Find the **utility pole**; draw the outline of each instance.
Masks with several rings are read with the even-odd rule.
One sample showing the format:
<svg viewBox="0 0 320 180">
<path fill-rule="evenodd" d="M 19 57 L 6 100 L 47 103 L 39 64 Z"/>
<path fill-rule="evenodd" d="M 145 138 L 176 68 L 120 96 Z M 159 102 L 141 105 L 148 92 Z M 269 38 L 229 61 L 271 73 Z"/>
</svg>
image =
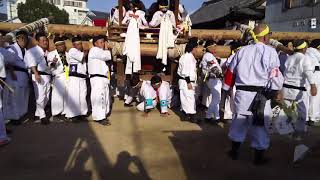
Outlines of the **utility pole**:
<svg viewBox="0 0 320 180">
<path fill-rule="evenodd" d="M 10 17 L 12 23 L 13 22 L 12 11 L 12 5 L 10 0 L 8 0 L 9 6 L 10 10 L 9 8 L 10 13 Z"/>
</svg>

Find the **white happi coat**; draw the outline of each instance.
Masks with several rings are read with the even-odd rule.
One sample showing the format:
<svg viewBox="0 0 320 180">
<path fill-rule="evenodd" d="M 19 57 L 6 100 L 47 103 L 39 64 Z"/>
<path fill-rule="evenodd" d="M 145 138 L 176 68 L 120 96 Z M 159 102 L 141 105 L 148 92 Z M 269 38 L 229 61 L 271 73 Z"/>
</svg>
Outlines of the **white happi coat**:
<svg viewBox="0 0 320 180">
<path fill-rule="evenodd" d="M 161 113 L 165 113 L 168 112 L 168 108 L 172 107 L 171 106 L 172 94 L 172 89 L 171 91 L 169 82 L 163 81 L 162 81 L 161 85 L 157 91 L 158 98 L 159 98 L 160 105 L 160 109 Z"/>
<path fill-rule="evenodd" d="M 233 88 L 230 92 L 230 96 L 228 96 L 225 103 L 225 107 L 224 118 L 227 119 L 232 119 L 232 116 L 235 112 L 235 107 L 234 98 L 236 90 L 236 89 L 234 86 Z M 229 66 L 231 62 L 231 61 L 235 55 L 236 54 L 232 54 L 230 57 L 221 59 L 221 67 L 224 73 L 226 70 Z M 223 90 L 223 85 L 222 88 Z"/>
<path fill-rule="evenodd" d="M 134 12 L 131 10 L 129 10 L 126 14 L 122 22 L 122 24 L 130 25 L 129 24 L 132 19 L 133 19 L 135 18 L 131 17 L 131 15 L 140 16 L 136 19 L 136 21 L 137 19 L 138 27 L 142 29 L 142 28 L 146 28 L 148 25 L 148 23 L 145 18 L 145 12 L 140 10 L 138 10 L 135 12 Z"/>
<path fill-rule="evenodd" d="M 312 60 L 305 55 L 301 53 L 297 52 L 287 58 L 285 65 L 286 69 L 284 73 L 285 80 L 284 84 L 285 84 L 297 87 L 306 87 L 307 79 L 310 84 L 315 84 L 314 73 L 313 75 L 314 67 L 312 64 Z M 284 87 L 283 90 L 285 102 L 288 106 L 292 106 L 291 105 L 294 100 L 297 104 L 298 118 L 296 125 L 296 131 L 301 132 L 305 132 L 305 123 L 308 117 L 309 101 L 309 96 L 307 92 L 298 89 L 288 88 Z"/>
<path fill-rule="evenodd" d="M 48 58 L 47 58 L 49 66 L 53 76 L 52 90 L 51 101 L 51 105 L 52 115 L 55 116 L 61 114 L 65 114 L 65 109 L 67 108 L 66 97 L 68 96 L 67 91 L 67 85 L 68 83 L 66 75 L 64 71 L 64 66 L 62 61 L 57 50 L 55 50 L 48 53 Z M 58 60 L 55 64 L 53 68 L 51 65 L 55 56 Z M 68 54 L 69 53 L 65 52 L 66 56 L 66 60 L 68 60 Z"/>
<path fill-rule="evenodd" d="M 234 84 L 237 86 L 250 86 L 265 87 L 269 82 L 272 90 L 281 90 L 283 82 L 283 77 L 279 70 L 280 63 L 279 60 L 278 55 L 275 49 L 262 43 L 258 42 L 258 43 L 246 46 L 239 50 L 232 59 L 225 75 L 224 85 L 224 89 L 229 90 Z M 269 146 L 270 140 L 267 128 L 263 126 L 255 126 L 251 123 L 253 122 L 252 113 L 248 110 L 257 92 L 253 92 L 241 90 L 236 90 L 235 98 L 236 114 L 233 119 L 229 133 L 229 138 L 233 141 L 238 142 L 242 142 L 245 140 L 247 132 L 253 137 L 252 140 L 251 146 L 256 149 L 261 150 L 267 149 Z M 267 100 L 265 107 L 265 115 L 264 119 L 266 126 L 271 118 L 271 109 L 270 100 Z"/>
<path fill-rule="evenodd" d="M 8 89 L 4 88 L 2 92 L 3 94 L 2 105 L 3 103 L 3 110 L 2 108 L 4 118 L 6 119 L 17 120 L 20 118 L 19 115 L 19 108 L 16 99 L 17 99 L 16 94 L 11 93 Z M 16 54 L 15 54 L 7 49 L 1 47 L 0 50 L 1 55 L 5 58 L 4 59 L 5 66 L 16 66 L 17 62 Z M 15 91 L 16 92 L 19 87 L 15 85 L 17 84 L 17 83 L 11 79 L 11 75 L 9 74 L 10 75 L 6 76 L 6 83 L 9 83 L 10 87 L 12 87 Z"/>
<path fill-rule="evenodd" d="M 141 69 L 141 61 L 140 42 L 140 36 L 139 32 L 138 23 L 139 21 L 134 18 L 132 18 L 128 17 L 127 20 L 129 20 L 129 25 L 128 27 L 124 45 L 123 50 L 123 55 L 127 55 L 127 60 L 126 65 L 125 74 L 131 74 L 139 72 Z M 139 11 L 135 12 L 138 13 Z M 127 12 L 130 13 L 130 12 L 131 11 Z"/>
<path fill-rule="evenodd" d="M 47 104 L 49 99 L 50 87 L 51 76 L 49 75 L 40 75 L 41 77 L 41 81 L 39 84 L 35 79 L 34 73 L 33 75 L 32 73 L 32 78 L 35 95 L 36 101 L 36 109 L 35 116 L 39 117 L 41 119 L 46 117 L 45 110 L 45 108 Z M 24 60 L 28 68 L 35 67 L 37 67 L 38 72 L 44 72 L 48 74 L 50 74 L 51 73 L 47 64 L 47 62 L 45 58 L 45 53 L 41 47 L 37 46 L 34 47 L 29 49 L 26 52 Z"/>
<path fill-rule="evenodd" d="M 69 58 L 68 63 L 69 61 L 69 77 L 67 85 L 67 94 L 68 94 L 66 102 L 67 104 L 65 112 L 67 118 L 71 118 L 82 115 L 87 115 L 88 110 L 87 101 L 86 103 L 87 89 L 86 78 L 82 77 L 78 77 L 74 75 L 81 75 L 86 76 L 87 72 L 87 64 L 84 62 L 83 64 L 84 53 L 79 50 L 75 48 L 71 48 L 68 53 Z"/>
<path fill-rule="evenodd" d="M 110 18 L 110 22 L 115 24 L 118 25 L 119 25 L 119 17 L 120 13 L 118 8 L 113 8 L 114 12 L 112 16 Z M 126 14 L 126 10 L 123 6 L 123 18 Z M 110 14 L 111 16 L 111 13 Z"/>
<path fill-rule="evenodd" d="M 201 64 L 202 66 L 203 75 L 204 73 L 206 77 L 207 75 L 206 83 L 210 91 L 211 95 L 211 101 L 206 114 L 206 118 L 212 118 L 213 114 L 217 120 L 220 118 L 219 113 L 219 105 L 221 98 L 221 93 L 222 83 L 220 79 L 216 78 L 210 78 L 209 79 L 208 74 L 211 68 L 216 67 L 218 67 L 222 73 L 222 71 L 218 61 L 217 60 L 212 53 L 207 52 L 207 53 L 204 54 Z"/>
<path fill-rule="evenodd" d="M 21 48 L 20 49 L 19 45 L 16 43 L 9 47 L 8 51 L 10 51 L 13 56 L 15 62 L 13 64 L 9 64 L 14 67 L 14 72 L 16 76 L 17 80 L 13 80 L 11 76 L 7 76 L 6 81 L 15 91 L 15 94 L 10 93 L 8 90 L 4 90 L 4 113 L 5 119 L 17 120 L 26 114 L 28 110 L 29 94 L 29 74 L 28 74 Z M 19 68 L 24 69 L 25 72 L 20 71 L 16 68 Z M 11 58 L 13 57 L 8 57 Z"/>
<path fill-rule="evenodd" d="M 167 65 L 167 62 L 168 48 L 173 48 L 175 45 L 175 41 L 176 37 L 173 33 L 173 28 L 175 25 L 176 24 L 172 24 L 170 16 L 170 14 L 164 14 L 161 19 L 161 22 L 159 36 L 159 40 L 157 54 L 156 58 L 162 60 L 162 64 Z"/>
<path fill-rule="evenodd" d="M 140 111 L 143 111 L 155 108 L 157 104 L 157 99 L 156 101 L 157 96 L 156 92 L 151 85 L 150 81 L 143 81 L 141 87 L 139 91 L 138 98 L 138 100 L 141 102 L 137 105 L 137 109 Z"/>
<path fill-rule="evenodd" d="M 320 89 L 320 73 L 319 69 L 320 65 L 320 50 L 313 48 L 308 48 L 306 52 L 306 56 L 312 61 L 312 66 L 316 67 L 314 73 L 314 78 L 317 89 Z M 316 96 L 310 96 L 310 105 L 309 114 L 310 120 L 315 121 L 320 121 L 320 92 L 319 94 L 318 92 Z"/>
<path fill-rule="evenodd" d="M 3 113 L 3 107 L 2 96 L 3 88 L 4 87 L 0 86 L 0 141 L 4 141 L 9 140 L 6 133 L 5 121 Z M 6 79 L 6 75 L 5 66 L 4 57 L 0 51 L 0 77 L 3 81 L 5 77 Z"/>
<path fill-rule="evenodd" d="M 179 65 L 178 68 L 177 73 L 180 77 L 185 78 L 189 77 L 192 85 L 193 89 L 189 90 L 187 86 L 187 81 L 184 79 L 179 79 L 178 83 L 179 85 L 181 106 L 184 112 L 188 114 L 196 114 L 196 109 L 195 92 L 197 77 L 197 62 L 192 53 L 184 53 L 186 54 L 182 55 L 179 61 Z"/>
<path fill-rule="evenodd" d="M 90 49 L 88 56 L 88 72 L 90 76 L 91 90 L 92 117 L 93 119 L 97 121 L 104 120 L 106 117 L 110 110 L 111 103 L 109 91 L 110 77 L 110 72 L 109 68 L 106 63 L 106 61 L 110 61 L 111 59 L 111 55 L 110 51 L 101 49 L 102 48 L 94 47 Z"/>
<path fill-rule="evenodd" d="M 202 96 L 202 101 L 201 99 L 202 104 L 208 108 L 212 100 L 212 96 L 210 90 L 207 85 L 203 80 L 205 78 L 206 70 L 205 72 L 205 67 L 207 67 L 207 61 L 205 57 L 208 57 L 207 53 L 208 54 L 212 54 L 208 52 L 206 53 L 205 53 L 200 63 L 199 67 L 201 70 L 201 77 L 202 81 L 198 81 L 198 83 L 201 88 L 199 88 L 200 90 L 199 94 L 203 95 Z"/>
<path fill-rule="evenodd" d="M 175 26 L 176 28 L 176 23 L 175 16 L 173 12 L 169 10 L 168 9 L 166 13 L 164 13 L 161 11 L 159 11 L 155 12 L 155 13 L 152 18 L 151 22 L 149 22 L 149 26 L 154 27 L 158 27 L 161 23 L 162 19 L 164 16 L 168 16 L 174 28 Z"/>
</svg>

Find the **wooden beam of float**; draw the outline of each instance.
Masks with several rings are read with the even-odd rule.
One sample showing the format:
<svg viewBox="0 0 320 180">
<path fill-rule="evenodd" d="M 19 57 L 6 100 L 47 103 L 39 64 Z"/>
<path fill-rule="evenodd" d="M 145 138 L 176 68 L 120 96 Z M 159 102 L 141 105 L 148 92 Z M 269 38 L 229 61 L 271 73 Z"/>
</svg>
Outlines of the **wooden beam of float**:
<svg viewBox="0 0 320 180">
<path fill-rule="evenodd" d="M 192 29 L 192 33 L 191 37 L 196 37 L 200 39 L 206 39 L 223 40 L 221 39 L 230 40 L 237 40 L 241 39 L 242 35 L 241 31 L 233 30 L 221 30 L 203 29 Z"/>
<path fill-rule="evenodd" d="M 90 35 L 105 35 L 108 29 L 105 27 L 96 27 L 76 25 L 67 25 L 49 24 L 48 29 L 50 33 L 66 34 L 66 33 L 70 34 L 79 35 L 85 34 Z M 192 37 L 196 37 L 200 39 L 214 39 L 233 40 L 237 40 L 241 39 L 242 35 L 241 31 L 237 30 L 223 30 L 201 29 L 192 29 Z M 272 32 L 272 39 L 283 40 L 287 40 L 304 39 L 309 40 L 320 39 L 320 33 L 308 32 Z M 9 32 L 19 28 L 27 24 L 19 23 L 0 23 L 0 30 Z"/>
<path fill-rule="evenodd" d="M 122 24 L 123 18 L 124 20 L 123 11 L 123 7 L 124 3 L 123 5 L 123 0 L 119 0 L 118 3 L 119 17 L 119 24 Z"/>
<path fill-rule="evenodd" d="M 61 34 L 65 34 L 82 35 L 86 34 L 87 35 L 106 35 L 107 31 L 107 27 L 94 27 L 90 26 L 74 25 L 67 25 L 53 24 L 49 24 L 48 27 L 48 32 L 51 33 L 56 34 L 54 33 Z M 26 25 L 28 24 L 20 23 L 0 23 L 0 30 L 9 32 L 17 29 Z"/>
<path fill-rule="evenodd" d="M 239 30 L 221 30 L 201 29 L 193 29 L 192 32 L 192 36 L 190 37 L 196 37 L 200 39 L 229 40 L 237 40 L 241 39 L 243 33 Z M 271 38 L 273 39 L 282 40 L 293 40 L 302 39 L 309 40 L 320 39 L 320 33 L 308 32 L 272 32 Z"/>
<path fill-rule="evenodd" d="M 310 32 L 272 32 L 271 38 L 279 40 L 299 40 L 297 39 L 311 40 L 320 39 L 320 33 Z"/>
<path fill-rule="evenodd" d="M 157 49 L 158 45 L 156 44 L 141 44 L 141 55 L 143 56 L 156 57 L 157 53 Z M 219 57 L 224 58 L 229 57 L 231 53 L 231 50 L 229 46 L 214 46 L 210 48 L 211 53 L 212 52 Z M 83 41 L 83 45 L 85 50 L 89 50 L 92 46 L 92 43 L 87 41 Z M 72 43 L 69 39 L 68 41 L 67 39 L 66 44 L 68 51 L 71 47 L 72 49 Z M 55 49 L 53 42 L 53 40 L 50 40 L 50 44 L 49 46 L 51 51 Z M 176 48 L 174 53 L 173 53 L 175 57 L 173 58 L 175 58 L 179 57 L 178 53 L 179 54 L 177 49 Z M 114 47 L 110 46 L 108 47 L 112 48 Z"/>
</svg>

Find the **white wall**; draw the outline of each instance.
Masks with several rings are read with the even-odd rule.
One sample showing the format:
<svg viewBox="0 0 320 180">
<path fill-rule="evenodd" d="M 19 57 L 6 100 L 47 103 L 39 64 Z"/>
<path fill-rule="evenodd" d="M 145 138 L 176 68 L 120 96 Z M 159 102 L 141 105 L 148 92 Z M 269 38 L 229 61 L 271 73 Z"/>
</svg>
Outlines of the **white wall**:
<svg viewBox="0 0 320 180">
<path fill-rule="evenodd" d="M 87 3 L 86 1 L 68 0 L 47 0 L 50 2 L 59 3 L 61 4 L 54 4 L 60 9 L 62 9 L 66 10 L 69 15 L 69 23 L 72 24 L 81 24 L 85 17 L 86 17 L 86 13 L 90 10 L 87 7 Z M 26 0 L 11 0 L 11 1 L 15 2 L 11 4 L 11 8 L 10 7 L 10 3 L 7 4 L 7 9 L 8 19 L 12 19 L 12 18 L 17 17 L 17 4 L 20 3 L 25 3 Z M 82 3 L 82 5 L 81 7 L 77 7 L 66 5 L 65 7 L 65 1 L 67 1 L 67 3 L 71 2 Z M 12 13 L 12 17 L 11 16 Z"/>
</svg>

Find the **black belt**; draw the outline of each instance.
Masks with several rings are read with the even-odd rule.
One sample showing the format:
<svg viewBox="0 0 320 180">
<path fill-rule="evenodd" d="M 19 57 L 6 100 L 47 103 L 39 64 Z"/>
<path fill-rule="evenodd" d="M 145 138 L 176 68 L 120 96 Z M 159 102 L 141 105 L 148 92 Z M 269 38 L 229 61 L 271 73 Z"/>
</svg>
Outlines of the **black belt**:
<svg viewBox="0 0 320 180">
<path fill-rule="evenodd" d="M 39 75 L 46 75 L 51 76 L 51 74 L 45 73 L 47 72 L 39 71 L 38 70 Z M 33 72 L 30 73 L 35 74 Z"/>
<path fill-rule="evenodd" d="M 70 73 L 69 76 L 72 77 L 70 76 L 74 77 L 85 78 L 83 79 L 87 78 L 87 75 L 82 74 L 78 73 Z"/>
<path fill-rule="evenodd" d="M 89 76 L 91 77 L 90 78 L 96 77 L 109 78 L 107 76 L 99 74 L 93 74 Z"/>
<path fill-rule="evenodd" d="M 294 89 L 303 91 L 307 91 L 305 87 L 299 87 L 291 85 L 285 84 L 283 84 L 283 87 L 291 89 Z"/>
<path fill-rule="evenodd" d="M 315 66 L 315 71 L 320 71 L 320 67 L 319 66 Z"/>
<path fill-rule="evenodd" d="M 24 72 L 28 74 L 28 70 L 27 69 L 16 66 L 13 66 L 13 70 L 16 71 Z"/>
<path fill-rule="evenodd" d="M 258 92 L 264 90 L 265 87 L 257 86 L 236 86 L 236 90 L 239 90 L 251 92 Z"/>
<path fill-rule="evenodd" d="M 181 80 L 179 79 L 183 80 L 187 81 L 187 80 L 179 75 L 177 75 L 178 80 Z M 195 83 L 195 81 L 190 81 L 191 83 Z"/>
</svg>

